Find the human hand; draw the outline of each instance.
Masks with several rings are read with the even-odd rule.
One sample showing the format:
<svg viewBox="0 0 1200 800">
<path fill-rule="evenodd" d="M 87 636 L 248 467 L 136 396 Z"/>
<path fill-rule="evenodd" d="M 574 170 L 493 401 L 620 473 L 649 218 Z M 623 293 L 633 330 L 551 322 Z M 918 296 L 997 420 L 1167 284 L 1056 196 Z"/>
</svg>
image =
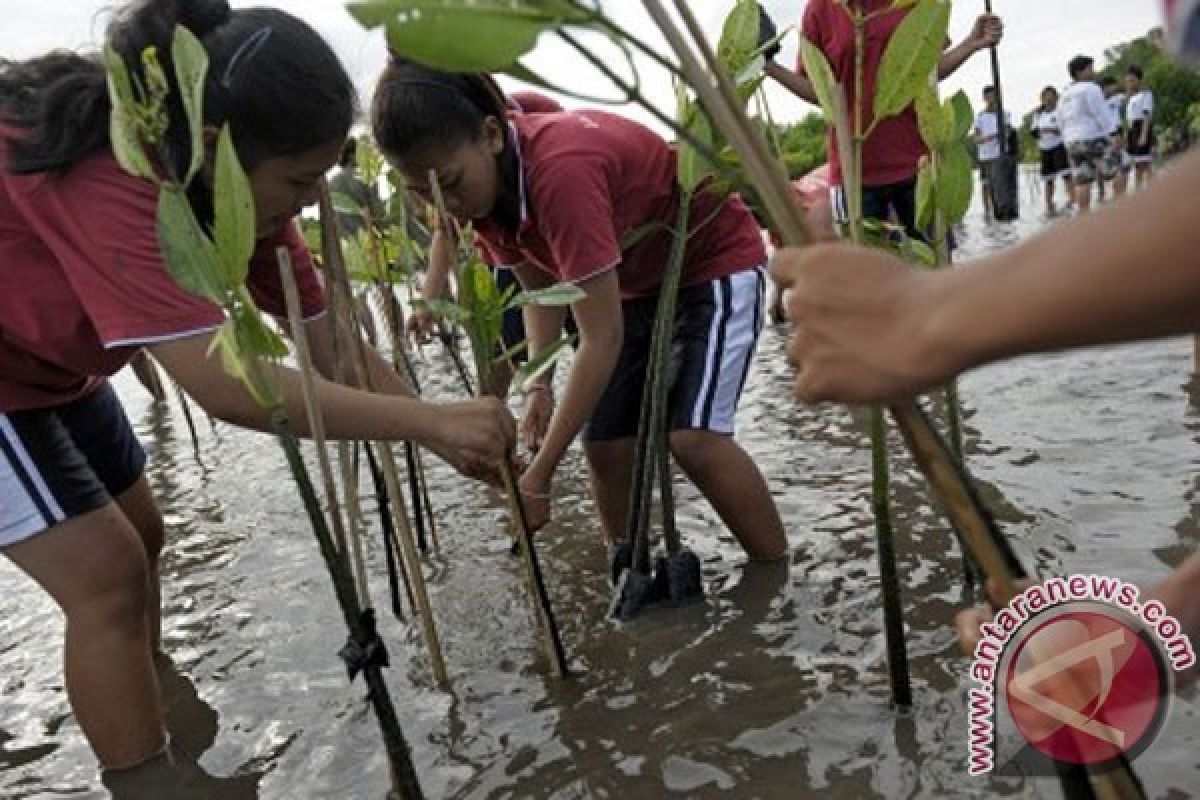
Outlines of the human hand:
<svg viewBox="0 0 1200 800">
<path fill-rule="evenodd" d="M 993 14 L 983 14 L 978 17 L 967 40 L 974 49 L 979 50 L 995 46 L 1002 40 L 1004 28 L 1001 18 Z"/>
<path fill-rule="evenodd" d="M 501 485 L 499 471 L 512 448 L 516 437 L 516 422 L 501 400 L 486 397 L 473 400 L 439 406 L 434 409 L 434 427 L 424 444 L 464 475 L 497 486 Z"/>
<path fill-rule="evenodd" d="M 526 395 L 525 409 L 520 422 L 520 439 L 529 452 L 536 453 L 540 448 L 548 430 L 550 421 L 553 415 L 555 404 L 552 389 L 544 384 L 538 383 L 533 385 Z"/>
<path fill-rule="evenodd" d="M 759 19 L 759 31 L 757 45 L 761 48 L 775 40 L 778 34 L 777 27 L 762 5 L 758 3 Z M 764 50 L 763 54 L 767 61 L 772 61 L 779 55 L 781 48 L 780 43 L 776 41 Z"/>
<path fill-rule="evenodd" d="M 518 488 L 524 508 L 526 520 L 530 533 L 541 530 L 550 521 L 551 511 L 551 480 L 543 477 L 541 471 L 536 466 L 536 461 L 521 476 L 518 482 Z"/>
<path fill-rule="evenodd" d="M 780 250 L 772 261 L 771 275 L 784 289 L 790 289 L 785 302 L 794 327 L 787 355 L 796 368 L 795 394 L 804 402 L 839 401 L 853 403 L 879 403 L 903 400 L 943 383 L 969 365 L 958 349 L 960 338 L 938 336 L 938 310 L 944 303 L 946 274 L 916 270 L 888 253 L 843 245 L 818 245 Z"/>
</svg>

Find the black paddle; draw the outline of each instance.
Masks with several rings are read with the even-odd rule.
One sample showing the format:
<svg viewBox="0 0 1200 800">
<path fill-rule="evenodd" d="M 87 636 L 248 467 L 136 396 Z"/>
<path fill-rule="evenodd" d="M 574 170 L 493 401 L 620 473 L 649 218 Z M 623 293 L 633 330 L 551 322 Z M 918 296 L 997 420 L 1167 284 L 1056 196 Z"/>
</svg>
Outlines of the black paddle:
<svg viewBox="0 0 1200 800">
<path fill-rule="evenodd" d="M 990 48 L 991 66 L 996 97 L 996 119 L 1001 154 L 994 164 L 989 179 L 989 183 L 992 200 L 993 215 L 997 221 L 1011 221 L 1019 218 L 1018 152 L 1014 152 L 1008 134 L 1001 85 L 998 50 L 993 44 Z M 985 9 L 988 14 L 992 13 L 992 0 L 985 0 Z"/>
</svg>

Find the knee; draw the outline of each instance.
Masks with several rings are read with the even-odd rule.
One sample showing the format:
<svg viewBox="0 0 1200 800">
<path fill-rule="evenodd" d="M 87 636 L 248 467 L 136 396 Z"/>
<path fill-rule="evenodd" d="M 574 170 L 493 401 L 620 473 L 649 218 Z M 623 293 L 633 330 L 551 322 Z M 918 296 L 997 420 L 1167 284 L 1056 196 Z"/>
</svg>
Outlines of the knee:
<svg viewBox="0 0 1200 800">
<path fill-rule="evenodd" d="M 148 580 L 149 576 L 148 560 L 144 552 L 135 545 L 126 548 L 121 555 L 104 559 L 104 563 L 81 578 L 79 589 L 63 607 L 69 623 L 77 625 L 102 626 L 108 629 L 142 629 L 146 620 L 146 605 L 149 600 Z"/>
</svg>

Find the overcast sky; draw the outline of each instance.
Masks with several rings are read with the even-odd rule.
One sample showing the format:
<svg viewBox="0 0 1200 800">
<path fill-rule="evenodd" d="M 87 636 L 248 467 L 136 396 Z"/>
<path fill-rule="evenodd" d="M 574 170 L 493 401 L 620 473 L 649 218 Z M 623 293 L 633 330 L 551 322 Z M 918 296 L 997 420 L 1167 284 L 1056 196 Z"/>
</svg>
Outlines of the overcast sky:
<svg viewBox="0 0 1200 800">
<path fill-rule="evenodd" d="M 1077 53 L 1093 54 L 1100 62 L 1105 46 L 1139 36 L 1160 22 L 1158 0 L 996 0 L 994 7 L 1006 20 L 1006 37 L 1000 51 L 1006 105 L 1018 115 L 1032 108 L 1043 85 L 1067 83 L 1066 62 Z M 98 41 L 103 31 L 103 9 L 113 5 L 114 0 L 0 0 L 0 58 L 25 58 L 55 47 L 82 48 Z M 384 62 L 385 52 L 381 37 L 365 34 L 345 12 L 341 0 L 276 0 L 267 3 L 234 0 L 234 6 L 271 4 L 306 18 L 332 42 L 365 93 Z M 608 94 L 602 79 L 582 67 L 558 41 L 545 36 L 529 62 L 539 71 L 580 90 Z M 951 91 L 965 88 L 976 106 L 982 86 L 991 82 L 989 58 L 982 52 L 945 83 Z M 653 28 L 637 0 L 605 0 L 604 7 L 629 28 L 644 35 Z M 779 121 L 797 119 L 812 109 L 776 87 L 770 93 L 772 112 Z M 955 3 L 951 35 L 957 43 L 983 8 L 983 0 L 959 0 Z M 781 27 L 798 24 L 805 0 L 762 0 Z M 714 32 L 730 3 L 720 0 L 693 0 L 692 7 Z M 650 96 L 666 108 L 674 107 L 669 85 L 651 66 L 643 70 Z M 790 35 L 780 61 L 791 65 L 795 61 L 796 35 Z M 567 100 L 567 105 L 580 105 L 580 101 Z"/>
</svg>

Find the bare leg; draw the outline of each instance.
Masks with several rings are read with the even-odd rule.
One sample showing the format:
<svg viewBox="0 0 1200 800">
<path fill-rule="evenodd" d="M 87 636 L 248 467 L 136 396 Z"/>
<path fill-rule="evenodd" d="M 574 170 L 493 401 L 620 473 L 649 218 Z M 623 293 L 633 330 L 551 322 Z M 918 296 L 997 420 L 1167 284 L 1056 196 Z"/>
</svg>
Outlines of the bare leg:
<svg viewBox="0 0 1200 800">
<path fill-rule="evenodd" d="M 158 652 L 161 648 L 161 595 L 159 571 L 159 557 L 163 546 L 164 536 L 163 520 L 144 473 L 135 484 L 116 498 L 116 502 L 137 533 L 145 550 L 147 566 L 147 583 L 146 616 L 152 650 Z"/>
<path fill-rule="evenodd" d="M 1114 179 L 1114 199 L 1120 199 L 1126 192 L 1128 181 L 1128 174 L 1124 169 L 1120 169 Z"/>
<path fill-rule="evenodd" d="M 123 768 L 145 762 L 166 746 L 162 711 L 147 625 L 147 561 L 145 548 L 134 528 L 115 503 L 101 509 L 67 521 L 4 550 L 5 555 L 43 587 L 66 613 L 65 674 L 68 697 L 78 722 L 101 764 L 107 768 Z"/>
<path fill-rule="evenodd" d="M 630 438 L 603 442 L 585 442 L 584 446 L 593 494 L 597 507 L 605 540 L 608 544 L 625 540 L 629 509 L 630 493 L 632 489 L 632 472 L 635 453 L 635 439 Z"/>
<path fill-rule="evenodd" d="M 1085 213 L 1089 212 L 1091 204 L 1091 183 L 1075 183 L 1075 191 L 1076 201 L 1080 213 Z M 1099 184 L 1102 190 L 1103 183 Z M 1101 200 L 1103 199 L 1103 195 L 1101 195 Z"/>
<path fill-rule="evenodd" d="M 752 559 L 758 561 L 772 561 L 784 557 L 787 552 L 787 543 L 783 525 L 764 478 L 755 463 L 732 437 L 705 431 L 672 431 L 671 449 L 681 467 L 710 502 L 718 514 Z"/>
<path fill-rule="evenodd" d="M 1054 201 L 1056 184 L 1054 180 L 1052 179 L 1045 183 L 1046 203 L 1046 210 L 1048 215 L 1052 216 L 1056 213 L 1056 209 Z"/>
</svg>

